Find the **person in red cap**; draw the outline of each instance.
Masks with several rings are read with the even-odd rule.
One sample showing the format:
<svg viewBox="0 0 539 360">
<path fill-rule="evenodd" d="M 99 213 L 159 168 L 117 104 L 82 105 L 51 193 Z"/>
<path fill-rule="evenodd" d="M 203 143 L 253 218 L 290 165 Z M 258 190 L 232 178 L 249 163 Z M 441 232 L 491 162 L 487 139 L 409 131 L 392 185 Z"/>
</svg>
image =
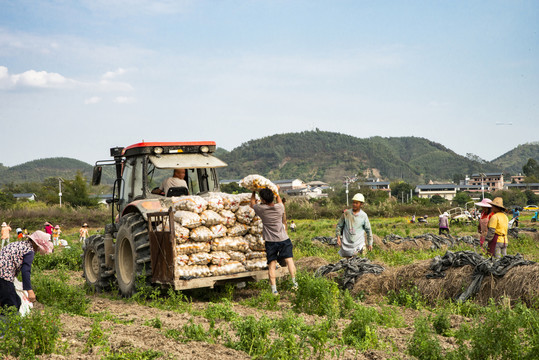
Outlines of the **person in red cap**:
<svg viewBox="0 0 539 360">
<path fill-rule="evenodd" d="M 21 298 L 17 295 L 13 281 L 20 271 L 22 277 L 23 289 L 28 292 L 28 300 L 32 302 L 36 300 L 35 294 L 32 289 L 30 277 L 32 263 L 36 252 L 43 254 L 47 254 L 52 252 L 53 247 L 50 241 L 50 236 L 42 231 L 37 231 L 22 240 L 8 244 L 0 252 L 0 303 L 3 308 L 13 306 L 19 309 L 21 305 Z"/>
</svg>

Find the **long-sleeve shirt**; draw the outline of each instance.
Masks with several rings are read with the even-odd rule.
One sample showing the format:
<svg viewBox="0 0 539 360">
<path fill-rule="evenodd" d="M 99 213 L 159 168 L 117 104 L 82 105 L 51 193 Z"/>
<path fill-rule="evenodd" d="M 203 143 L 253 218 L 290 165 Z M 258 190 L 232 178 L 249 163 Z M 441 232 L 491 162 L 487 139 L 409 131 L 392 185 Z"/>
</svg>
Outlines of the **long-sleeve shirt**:
<svg viewBox="0 0 539 360">
<path fill-rule="evenodd" d="M 369 246 L 372 246 L 373 242 L 372 229 L 367 215 L 362 209 L 355 215 L 352 210 L 346 210 L 338 221 L 336 228 L 336 235 L 341 237 L 341 245 L 340 256 L 352 256 L 363 249 L 365 245 L 365 235 Z"/>
<path fill-rule="evenodd" d="M 19 271 L 21 272 L 23 287 L 24 290 L 31 290 L 32 288 L 30 279 L 31 271 L 31 266 L 35 254 L 30 240 L 23 240 L 21 241 L 13 242 L 2 248 L 0 252 L 0 278 L 10 282 L 12 282 Z"/>
</svg>

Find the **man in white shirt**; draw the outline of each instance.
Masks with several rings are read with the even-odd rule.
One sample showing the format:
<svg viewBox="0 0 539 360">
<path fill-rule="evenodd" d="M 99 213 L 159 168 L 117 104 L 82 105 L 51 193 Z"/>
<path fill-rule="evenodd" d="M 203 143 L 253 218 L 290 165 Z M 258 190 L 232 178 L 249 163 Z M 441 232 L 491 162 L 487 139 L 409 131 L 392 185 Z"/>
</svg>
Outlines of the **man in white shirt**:
<svg viewBox="0 0 539 360">
<path fill-rule="evenodd" d="M 185 180 L 186 170 L 184 169 L 174 169 L 173 177 L 168 178 L 164 180 L 159 188 L 152 190 L 152 193 L 157 194 L 166 195 L 169 189 L 173 187 L 183 187 L 188 188 L 187 183 Z"/>
</svg>

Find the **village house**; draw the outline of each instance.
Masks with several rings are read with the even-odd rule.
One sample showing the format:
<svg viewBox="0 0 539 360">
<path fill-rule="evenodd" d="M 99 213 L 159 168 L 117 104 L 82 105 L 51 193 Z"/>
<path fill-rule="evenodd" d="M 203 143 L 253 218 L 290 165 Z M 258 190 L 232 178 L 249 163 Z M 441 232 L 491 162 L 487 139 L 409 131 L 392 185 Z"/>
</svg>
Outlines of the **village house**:
<svg viewBox="0 0 539 360">
<path fill-rule="evenodd" d="M 523 191 L 530 190 L 536 195 L 539 195 L 539 183 L 509 183 L 511 184 L 506 184 L 506 188 L 509 190 L 513 190 L 515 189 Z"/>
<path fill-rule="evenodd" d="M 484 186 L 486 191 L 491 191 L 502 190 L 504 187 L 504 180 L 503 173 L 499 172 L 497 173 L 484 173 L 472 174 L 470 178 L 466 180 L 466 185 Z"/>
<path fill-rule="evenodd" d="M 431 199 L 434 195 L 438 195 L 447 200 L 453 200 L 457 192 L 458 185 L 454 184 L 430 184 L 426 185 L 416 185 L 415 192 L 419 198 L 424 198 Z"/>
<path fill-rule="evenodd" d="M 517 175 L 511 176 L 511 183 L 514 184 L 520 184 L 524 182 L 525 175 L 519 174 Z"/>
<path fill-rule="evenodd" d="M 365 181 L 366 182 L 359 183 L 359 188 L 369 188 L 372 190 L 378 190 L 387 192 L 391 192 L 390 186 L 390 182 L 386 181 L 382 181 L 378 178 L 370 178 Z"/>
<path fill-rule="evenodd" d="M 20 200 L 35 201 L 36 199 L 37 198 L 35 193 L 14 193 L 13 196 L 18 202 Z"/>
</svg>

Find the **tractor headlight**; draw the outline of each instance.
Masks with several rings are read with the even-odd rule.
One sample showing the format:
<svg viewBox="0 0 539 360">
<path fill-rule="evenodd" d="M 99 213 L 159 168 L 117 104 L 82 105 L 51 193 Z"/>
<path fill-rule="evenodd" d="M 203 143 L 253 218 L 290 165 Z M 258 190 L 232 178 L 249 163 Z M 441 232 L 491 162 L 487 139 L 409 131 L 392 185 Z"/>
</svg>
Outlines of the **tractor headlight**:
<svg viewBox="0 0 539 360">
<path fill-rule="evenodd" d="M 209 151 L 209 147 L 205 145 L 200 147 L 200 151 L 203 153 L 208 153 Z"/>
<path fill-rule="evenodd" d="M 154 147 L 155 148 L 153 150 L 154 154 L 158 155 L 163 153 L 163 148 L 161 147 Z"/>
</svg>

